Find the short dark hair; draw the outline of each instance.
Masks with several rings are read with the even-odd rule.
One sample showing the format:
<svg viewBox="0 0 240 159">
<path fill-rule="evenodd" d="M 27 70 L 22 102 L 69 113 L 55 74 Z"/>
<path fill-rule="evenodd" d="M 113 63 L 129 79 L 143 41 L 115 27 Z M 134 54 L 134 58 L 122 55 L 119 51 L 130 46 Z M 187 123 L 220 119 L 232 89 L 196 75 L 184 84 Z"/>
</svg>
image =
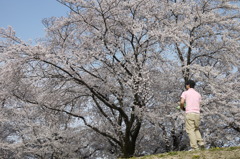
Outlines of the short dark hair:
<svg viewBox="0 0 240 159">
<path fill-rule="evenodd" d="M 195 86 L 195 82 L 193 80 L 189 80 L 185 82 L 185 86 L 188 85 L 190 85 L 190 88 L 194 88 Z"/>
</svg>

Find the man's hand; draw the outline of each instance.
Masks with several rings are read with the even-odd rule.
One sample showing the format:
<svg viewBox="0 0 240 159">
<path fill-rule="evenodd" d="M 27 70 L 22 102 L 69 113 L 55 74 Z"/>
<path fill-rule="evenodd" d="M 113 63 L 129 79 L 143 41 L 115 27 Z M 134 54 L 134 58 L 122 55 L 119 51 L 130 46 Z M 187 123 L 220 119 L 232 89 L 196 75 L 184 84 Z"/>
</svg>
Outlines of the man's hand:
<svg viewBox="0 0 240 159">
<path fill-rule="evenodd" d="M 185 99 L 183 98 L 182 97 L 180 103 L 180 107 L 184 112 L 185 110 L 185 105 L 184 107 Z"/>
</svg>

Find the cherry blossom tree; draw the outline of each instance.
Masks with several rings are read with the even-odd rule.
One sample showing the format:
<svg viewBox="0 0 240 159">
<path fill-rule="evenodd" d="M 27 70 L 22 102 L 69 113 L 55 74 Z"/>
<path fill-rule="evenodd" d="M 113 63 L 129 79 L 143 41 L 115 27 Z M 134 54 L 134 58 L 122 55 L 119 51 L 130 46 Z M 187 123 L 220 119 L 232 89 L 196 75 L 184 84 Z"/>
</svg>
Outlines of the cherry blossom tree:
<svg viewBox="0 0 240 159">
<path fill-rule="evenodd" d="M 234 134 L 239 134 L 239 97 L 239 84 L 237 81 L 239 77 L 239 11 L 238 9 L 239 5 L 234 5 L 236 1 L 183 1 L 179 3 L 179 1 L 172 5 L 171 13 L 171 20 L 168 21 L 168 25 L 172 28 L 175 28 L 182 33 L 180 39 L 176 41 L 171 41 L 169 45 L 170 51 L 174 57 L 170 57 L 175 61 L 178 61 L 179 67 L 181 67 L 184 80 L 185 81 L 191 78 L 199 82 L 197 87 L 203 96 L 202 110 L 203 112 L 203 123 L 205 123 L 205 137 L 206 141 L 216 143 L 212 145 L 218 145 L 217 142 L 221 140 L 222 144 L 219 146 L 230 145 L 225 141 L 237 141 L 238 139 Z M 217 136 L 217 140 L 211 137 Z M 162 36 L 160 32 L 158 36 Z M 216 125 L 211 129 L 212 125 Z M 190 4 L 192 5 L 186 5 L 186 3 Z M 225 135 L 229 133 L 230 135 Z"/>
<path fill-rule="evenodd" d="M 219 118 L 218 122 L 227 127 L 230 127 L 239 133 L 239 126 L 240 126 L 238 113 L 239 111 L 239 85 L 237 81 L 239 77 L 239 55 L 239 36 L 240 38 L 239 29 L 240 31 L 239 22 L 239 4 L 235 5 L 234 1 L 198 1 L 198 5 L 188 6 L 187 12 L 183 13 L 179 10 L 185 7 L 177 5 L 178 9 L 174 10 L 175 23 L 184 23 L 185 26 L 182 30 L 188 34 L 187 38 L 184 38 L 185 44 L 181 42 L 176 42 L 174 45 L 176 51 L 177 57 L 181 63 L 183 70 L 184 79 L 195 78 L 196 80 L 201 82 L 200 86 L 202 90 L 201 91 L 204 97 L 203 107 L 204 115 L 209 121 L 214 121 L 210 124 L 214 124 L 216 120 L 209 120 L 209 116 L 213 119 Z"/>
<path fill-rule="evenodd" d="M 26 43 L 15 36 L 15 32 L 11 27 L 0 30 L 0 35 L 3 39 L 0 44 L 1 48 L 0 62 L 1 72 L 1 101 L 12 101 L 16 104 L 6 104 L 6 108 L 12 111 L 16 115 L 10 118 L 6 116 L 6 120 L 15 122 L 15 141 L 9 151 L 16 150 L 16 155 L 22 156 L 27 155 L 38 158 L 51 156 L 59 158 L 81 156 L 104 156 L 113 154 L 124 157 L 175 150 L 182 150 L 186 148 L 183 124 L 183 113 L 175 109 L 184 85 L 184 81 L 191 79 L 198 81 L 197 88 L 203 96 L 203 102 L 202 107 L 206 131 L 204 137 L 209 142 L 214 141 L 213 134 L 219 134 L 219 138 L 225 134 L 219 130 L 223 128 L 227 131 L 232 131 L 221 141 L 234 140 L 234 133 L 239 134 L 239 54 L 239 3 L 233 0 L 111 0 L 56 0 L 70 9 L 69 15 L 65 17 L 44 19 L 43 23 L 46 28 L 47 36 L 35 45 Z M 91 144 L 95 142 L 100 145 Z M 63 147 L 62 143 L 68 145 Z M 87 139 L 82 138 L 86 135 Z"/>
</svg>

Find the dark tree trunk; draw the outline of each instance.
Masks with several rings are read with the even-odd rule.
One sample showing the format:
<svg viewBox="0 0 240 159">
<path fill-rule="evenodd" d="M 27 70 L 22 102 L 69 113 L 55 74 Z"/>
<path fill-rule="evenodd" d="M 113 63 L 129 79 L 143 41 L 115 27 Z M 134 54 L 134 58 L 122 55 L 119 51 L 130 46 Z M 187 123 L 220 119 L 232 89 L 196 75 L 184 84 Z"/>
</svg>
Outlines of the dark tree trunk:
<svg viewBox="0 0 240 159">
<path fill-rule="evenodd" d="M 126 129 L 125 134 L 124 140 L 121 148 L 122 152 L 123 158 L 129 158 L 133 156 L 134 156 L 136 145 L 136 140 L 138 136 L 141 126 L 141 120 L 140 120 L 136 117 L 134 117 L 136 122 L 133 127 L 131 125 L 132 129 L 128 129 L 128 128 Z M 130 123 L 128 124 L 132 125 L 134 124 Z M 128 125 L 127 127 L 129 127 Z"/>
<path fill-rule="evenodd" d="M 125 144 L 122 148 L 123 157 L 126 158 L 132 157 L 134 155 L 135 151 L 135 143 L 134 143 L 130 141 L 125 142 L 127 143 L 123 143 Z"/>
</svg>

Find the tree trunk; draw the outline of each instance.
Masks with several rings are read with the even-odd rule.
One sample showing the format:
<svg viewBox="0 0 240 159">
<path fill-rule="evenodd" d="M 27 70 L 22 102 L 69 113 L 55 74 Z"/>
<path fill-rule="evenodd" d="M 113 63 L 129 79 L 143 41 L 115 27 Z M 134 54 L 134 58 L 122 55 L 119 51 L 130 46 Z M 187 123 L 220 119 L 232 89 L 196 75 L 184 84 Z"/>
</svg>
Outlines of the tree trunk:
<svg viewBox="0 0 240 159">
<path fill-rule="evenodd" d="M 121 148 L 122 150 L 123 156 L 121 157 L 125 158 L 128 158 L 133 157 L 133 156 L 135 152 L 136 144 L 136 140 L 138 136 L 141 126 L 141 120 L 137 119 L 136 121 L 137 121 L 135 126 L 134 128 L 130 130 L 131 129 L 126 129 L 126 132 L 123 144 Z"/>
<path fill-rule="evenodd" d="M 121 157 L 126 158 L 133 157 L 133 156 L 135 152 L 135 143 L 134 143 L 131 141 L 126 141 L 123 146 L 122 149 L 123 156 Z"/>
</svg>

